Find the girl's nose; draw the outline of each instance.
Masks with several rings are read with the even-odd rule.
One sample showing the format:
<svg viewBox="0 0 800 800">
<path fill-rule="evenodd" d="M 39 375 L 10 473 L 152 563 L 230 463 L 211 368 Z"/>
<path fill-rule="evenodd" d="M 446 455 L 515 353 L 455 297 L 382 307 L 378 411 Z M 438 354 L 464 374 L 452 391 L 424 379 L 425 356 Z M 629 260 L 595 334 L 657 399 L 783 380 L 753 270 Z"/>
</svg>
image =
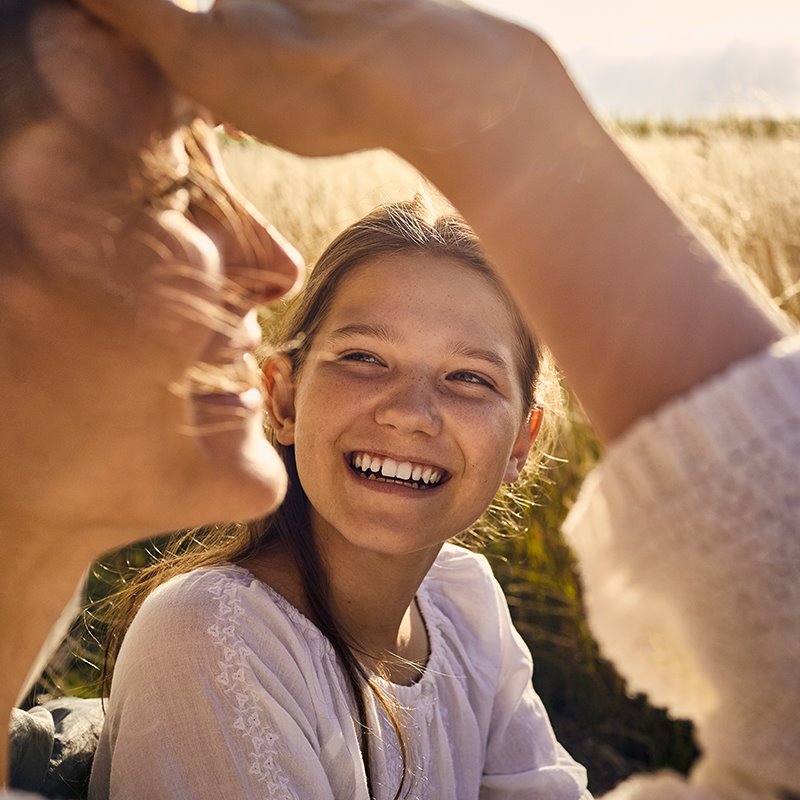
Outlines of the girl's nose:
<svg viewBox="0 0 800 800">
<path fill-rule="evenodd" d="M 422 376 L 398 376 L 398 379 L 385 388 L 378 400 L 375 409 L 375 418 L 378 424 L 391 427 L 403 433 L 422 433 L 428 435 L 435 435 L 441 427 L 441 416 L 436 400 L 435 388 L 428 379 Z"/>
</svg>

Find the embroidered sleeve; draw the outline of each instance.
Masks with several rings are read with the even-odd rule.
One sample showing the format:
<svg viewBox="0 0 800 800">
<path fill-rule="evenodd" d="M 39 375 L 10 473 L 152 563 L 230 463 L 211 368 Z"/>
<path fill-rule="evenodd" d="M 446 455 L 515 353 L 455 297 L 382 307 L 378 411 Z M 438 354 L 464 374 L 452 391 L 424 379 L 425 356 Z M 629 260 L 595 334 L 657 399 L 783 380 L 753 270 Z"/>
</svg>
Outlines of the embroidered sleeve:
<svg viewBox="0 0 800 800">
<path fill-rule="evenodd" d="M 115 675 L 108 715 L 92 775 L 91 797 L 129 800 L 218 800 L 225 797 L 240 800 L 299 800 L 335 797 L 321 764 L 314 720 L 313 696 L 279 636 L 267 644 L 269 659 L 257 651 L 246 627 L 252 623 L 242 605 L 241 586 L 224 574 L 210 575 L 185 590 L 171 591 L 168 583 L 146 602 L 128 633 Z"/>
</svg>

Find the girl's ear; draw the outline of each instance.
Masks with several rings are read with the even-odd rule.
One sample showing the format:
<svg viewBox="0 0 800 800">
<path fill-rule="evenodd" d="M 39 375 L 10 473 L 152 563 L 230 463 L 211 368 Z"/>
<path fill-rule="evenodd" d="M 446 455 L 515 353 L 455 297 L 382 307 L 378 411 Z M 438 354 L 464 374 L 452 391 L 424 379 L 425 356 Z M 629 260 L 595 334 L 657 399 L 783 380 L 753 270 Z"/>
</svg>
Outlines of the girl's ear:
<svg viewBox="0 0 800 800">
<path fill-rule="evenodd" d="M 283 445 L 294 445 L 295 413 L 293 371 L 292 363 L 289 357 L 282 353 L 275 353 L 268 357 L 262 368 L 265 398 L 265 406 L 270 425 L 274 431 L 277 441 Z"/>
<path fill-rule="evenodd" d="M 533 406 L 529 417 L 521 428 L 512 450 L 503 480 L 507 482 L 513 482 L 518 479 L 527 460 L 532 445 L 540 430 L 543 418 L 543 409 L 538 406 Z"/>
</svg>

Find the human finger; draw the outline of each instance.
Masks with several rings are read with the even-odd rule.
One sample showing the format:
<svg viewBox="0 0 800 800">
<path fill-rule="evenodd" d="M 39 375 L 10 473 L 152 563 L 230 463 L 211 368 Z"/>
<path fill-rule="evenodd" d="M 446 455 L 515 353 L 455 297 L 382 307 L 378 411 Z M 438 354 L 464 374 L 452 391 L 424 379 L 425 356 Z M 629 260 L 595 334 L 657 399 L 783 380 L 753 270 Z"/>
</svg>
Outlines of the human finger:
<svg viewBox="0 0 800 800">
<path fill-rule="evenodd" d="M 236 141 L 243 141 L 247 139 L 247 135 L 234 125 L 227 122 L 222 123 L 225 134 L 230 138 Z"/>
<path fill-rule="evenodd" d="M 291 134 L 310 128 L 319 132 L 312 137 L 314 154 L 329 154 L 331 147 L 325 142 L 332 128 L 330 110 L 338 108 L 339 103 L 326 93 L 328 77 L 317 33 L 320 23 L 330 19 L 333 5 L 325 1 L 312 13 L 299 9 L 299 3 L 252 0 L 218 0 L 207 14 L 186 11 L 167 0 L 147 0 L 135 6 L 125 0 L 77 0 L 84 8 L 147 52 L 174 86 L 231 127 L 297 150 L 308 149 Z M 359 143 L 346 141 L 340 150 L 356 149 Z M 332 42 L 332 50 L 341 49 L 339 42 Z M 318 120 L 323 124 L 307 124 Z"/>
</svg>

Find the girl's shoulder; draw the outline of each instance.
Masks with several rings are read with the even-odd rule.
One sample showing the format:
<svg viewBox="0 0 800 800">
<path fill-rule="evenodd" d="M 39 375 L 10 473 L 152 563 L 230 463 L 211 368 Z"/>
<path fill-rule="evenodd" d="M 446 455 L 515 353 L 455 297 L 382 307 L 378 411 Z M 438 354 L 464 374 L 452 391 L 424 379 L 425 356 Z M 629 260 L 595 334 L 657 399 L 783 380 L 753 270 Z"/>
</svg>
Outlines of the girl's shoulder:
<svg viewBox="0 0 800 800">
<path fill-rule="evenodd" d="M 461 635 L 482 639 L 495 638 L 496 634 L 504 625 L 508 617 L 507 605 L 502 591 L 493 574 L 487 559 L 460 546 L 446 543 L 420 588 L 419 597 L 428 617 L 436 618 L 446 627 L 457 630 Z"/>
<path fill-rule="evenodd" d="M 506 673 L 522 670 L 518 674 L 527 675 L 531 668 L 531 655 L 514 628 L 504 593 L 493 575 L 488 560 L 459 546 L 447 544 L 443 548 L 418 593 L 418 601 L 430 638 L 430 658 L 426 675 L 456 675 L 476 704 L 482 696 L 489 705 Z"/>
<path fill-rule="evenodd" d="M 126 638 L 146 632 L 152 642 L 156 630 L 161 641 L 169 641 L 173 647 L 202 647 L 204 643 L 215 649 L 228 646 L 244 647 L 257 652 L 276 653 L 282 650 L 320 656 L 327 655 L 330 646 L 315 626 L 280 595 L 244 568 L 230 563 L 197 569 L 174 577 L 157 588 L 147 597 L 135 618 Z"/>
<path fill-rule="evenodd" d="M 471 551 L 463 546 L 447 542 L 443 547 L 425 579 L 425 584 L 431 589 L 453 594 L 461 590 L 472 592 L 480 591 L 491 593 L 495 592 L 496 582 L 491 567 L 485 556 Z"/>
<path fill-rule="evenodd" d="M 260 592 L 254 590 L 255 579 L 245 570 L 232 564 L 226 563 L 207 567 L 202 567 L 170 578 L 151 592 L 143 602 L 137 618 L 158 618 L 162 616 L 172 619 L 181 618 L 182 622 L 197 621 L 219 614 L 221 610 L 239 608 L 243 605 L 264 603 L 269 598 L 260 596 Z"/>
</svg>

